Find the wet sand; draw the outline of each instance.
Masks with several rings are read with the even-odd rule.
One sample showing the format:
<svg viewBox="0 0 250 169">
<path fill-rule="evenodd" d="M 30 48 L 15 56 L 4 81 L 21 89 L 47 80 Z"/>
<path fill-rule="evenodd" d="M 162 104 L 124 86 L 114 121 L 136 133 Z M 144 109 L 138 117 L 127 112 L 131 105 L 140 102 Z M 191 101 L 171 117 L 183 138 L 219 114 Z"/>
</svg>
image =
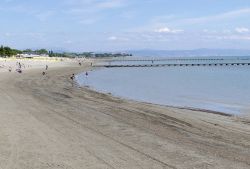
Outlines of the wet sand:
<svg viewBox="0 0 250 169">
<path fill-rule="evenodd" d="M 151 169 L 171 168 L 176 169 L 212 168 L 217 169 L 250 169 L 250 120 L 246 118 L 235 117 L 201 111 L 174 108 L 120 99 L 107 94 L 102 94 L 86 88 L 80 88 L 70 80 L 70 74 L 90 69 L 87 65 L 79 66 L 74 62 L 63 66 L 56 66 L 48 70 L 46 76 L 41 76 L 41 69 L 31 69 L 21 74 L 13 73 L 0 73 L 0 169 L 43 169 L 47 168 L 56 169 Z"/>
</svg>

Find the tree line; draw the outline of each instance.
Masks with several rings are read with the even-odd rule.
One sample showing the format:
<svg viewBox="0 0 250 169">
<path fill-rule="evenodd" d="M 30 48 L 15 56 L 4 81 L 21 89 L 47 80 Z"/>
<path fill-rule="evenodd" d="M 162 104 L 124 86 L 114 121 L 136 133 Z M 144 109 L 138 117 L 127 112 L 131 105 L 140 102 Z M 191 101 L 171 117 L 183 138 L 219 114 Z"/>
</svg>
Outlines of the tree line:
<svg viewBox="0 0 250 169">
<path fill-rule="evenodd" d="M 10 48 L 11 47 L 1 45 L 0 50 L 0 57 L 10 57 L 15 56 L 19 54 L 32 54 L 41 55 L 45 54 L 43 55 L 48 55 L 49 53 L 46 49 L 32 50 L 31 49 L 21 50 Z"/>
<path fill-rule="evenodd" d="M 0 50 L 0 56 L 3 57 L 9 57 L 14 56 L 18 54 L 21 54 L 22 52 L 22 51 L 15 49 L 9 48 L 11 47 L 1 45 Z"/>
<path fill-rule="evenodd" d="M 93 57 L 99 58 L 104 57 L 117 57 L 132 56 L 132 54 L 120 53 L 114 53 L 116 54 L 110 53 L 95 53 L 91 52 L 75 53 L 66 52 L 62 53 L 53 52 L 52 50 L 49 51 L 45 49 L 32 50 L 32 49 L 19 50 L 10 48 L 11 47 L 1 45 L 0 50 L 0 57 L 10 57 L 15 56 L 19 54 L 23 54 L 38 55 L 46 55 L 50 57 L 67 57 L 71 58 L 88 57 L 86 58 Z"/>
</svg>

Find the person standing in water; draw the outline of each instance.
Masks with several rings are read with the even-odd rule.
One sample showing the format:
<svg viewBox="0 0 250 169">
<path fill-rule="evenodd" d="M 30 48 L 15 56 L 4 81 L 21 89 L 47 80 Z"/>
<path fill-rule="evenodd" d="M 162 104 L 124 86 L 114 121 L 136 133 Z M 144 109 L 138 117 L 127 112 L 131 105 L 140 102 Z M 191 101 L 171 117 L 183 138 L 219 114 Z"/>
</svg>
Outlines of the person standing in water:
<svg viewBox="0 0 250 169">
<path fill-rule="evenodd" d="M 88 72 L 87 73 L 86 71 L 85 76 L 88 77 Z"/>
</svg>

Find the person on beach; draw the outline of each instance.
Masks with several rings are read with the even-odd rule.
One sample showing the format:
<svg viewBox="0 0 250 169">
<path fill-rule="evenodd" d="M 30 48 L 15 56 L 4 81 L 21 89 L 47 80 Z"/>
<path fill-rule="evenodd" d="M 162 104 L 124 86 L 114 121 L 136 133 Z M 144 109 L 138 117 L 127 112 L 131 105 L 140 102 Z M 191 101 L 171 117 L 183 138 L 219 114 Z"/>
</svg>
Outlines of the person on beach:
<svg viewBox="0 0 250 169">
<path fill-rule="evenodd" d="M 71 82 L 73 88 L 74 84 L 75 74 L 72 74 L 70 77 L 70 79 L 72 80 L 72 84 Z"/>
<path fill-rule="evenodd" d="M 72 81 L 75 79 L 75 75 L 73 73 L 71 77 L 70 77 Z"/>
<path fill-rule="evenodd" d="M 22 73 L 22 70 L 20 69 L 15 70 L 19 73 Z"/>
<path fill-rule="evenodd" d="M 48 66 L 47 64 L 45 69 L 48 70 Z"/>
<path fill-rule="evenodd" d="M 88 77 L 88 72 L 87 73 L 86 71 L 85 76 Z"/>
</svg>

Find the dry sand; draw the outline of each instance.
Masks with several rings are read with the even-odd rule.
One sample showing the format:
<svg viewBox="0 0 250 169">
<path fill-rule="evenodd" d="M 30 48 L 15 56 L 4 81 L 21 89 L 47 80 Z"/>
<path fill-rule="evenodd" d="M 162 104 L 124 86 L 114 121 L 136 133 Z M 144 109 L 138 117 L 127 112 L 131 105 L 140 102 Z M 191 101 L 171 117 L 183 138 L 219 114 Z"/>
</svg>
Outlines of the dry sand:
<svg viewBox="0 0 250 169">
<path fill-rule="evenodd" d="M 125 100 L 92 91 L 86 88 L 80 88 L 69 79 L 70 75 L 90 68 L 85 65 L 81 67 L 74 63 L 61 63 L 61 67 L 51 65 L 46 76 L 41 76 L 41 69 L 33 69 L 25 71 L 21 74 L 13 73 L 0 73 L 0 169 L 102 169 L 159 169 L 163 168 L 178 169 L 212 168 L 219 169 L 250 169 L 250 120 L 246 118 L 232 117 L 198 111 L 173 108 Z"/>
</svg>

